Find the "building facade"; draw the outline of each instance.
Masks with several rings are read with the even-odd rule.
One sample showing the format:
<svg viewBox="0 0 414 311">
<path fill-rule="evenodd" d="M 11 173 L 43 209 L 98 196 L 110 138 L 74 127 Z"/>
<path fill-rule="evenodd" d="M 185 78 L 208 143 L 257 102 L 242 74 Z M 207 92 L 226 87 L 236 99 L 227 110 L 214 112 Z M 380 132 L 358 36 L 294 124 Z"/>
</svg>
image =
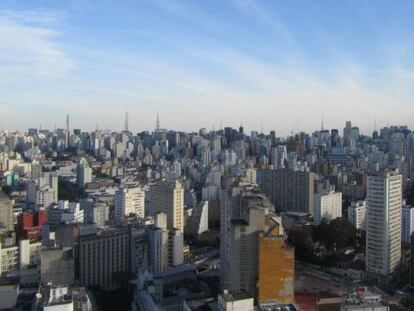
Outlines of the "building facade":
<svg viewBox="0 0 414 311">
<path fill-rule="evenodd" d="M 120 219 L 131 214 L 134 214 L 141 218 L 145 218 L 145 205 L 144 190 L 138 185 L 126 185 L 115 192 L 115 217 Z"/>
<path fill-rule="evenodd" d="M 414 231 L 414 207 L 409 205 L 405 205 L 402 209 L 402 228 L 401 232 L 402 234 L 402 241 L 409 244 L 410 242 L 411 236 Z"/>
<path fill-rule="evenodd" d="M 329 223 L 332 219 L 338 218 L 342 216 L 342 193 L 333 191 L 323 191 L 320 193 L 316 194 L 315 198 L 314 213 L 314 220 L 315 224 L 320 224 L 324 220 Z"/>
<path fill-rule="evenodd" d="M 352 202 L 348 209 L 347 213 L 348 213 L 347 217 L 349 222 L 358 230 L 366 230 L 366 220 L 367 206 L 366 201 L 355 201 L 357 202 Z"/>
<path fill-rule="evenodd" d="M 159 183 L 150 186 L 149 196 L 150 206 L 150 212 L 151 216 L 155 216 L 159 213 L 165 213 L 167 216 L 167 225 L 168 229 L 177 229 L 184 233 L 184 190 L 180 181 L 163 181 Z"/>
<path fill-rule="evenodd" d="M 402 197 L 402 176 L 396 172 L 385 172 L 368 177 L 367 204 L 367 220 L 366 243 L 366 271 L 371 274 L 387 278 L 391 276 L 396 270 L 400 264 L 401 252 L 401 219 Z"/>
<path fill-rule="evenodd" d="M 91 286 L 98 286 L 105 290 L 113 290 L 125 286 L 127 281 L 127 276 L 129 272 L 130 247 L 128 230 L 125 228 L 108 228 L 99 231 L 95 234 L 80 236 L 78 245 L 78 249 L 76 263 L 78 270 L 78 280 L 81 285 L 86 287 Z"/>
</svg>

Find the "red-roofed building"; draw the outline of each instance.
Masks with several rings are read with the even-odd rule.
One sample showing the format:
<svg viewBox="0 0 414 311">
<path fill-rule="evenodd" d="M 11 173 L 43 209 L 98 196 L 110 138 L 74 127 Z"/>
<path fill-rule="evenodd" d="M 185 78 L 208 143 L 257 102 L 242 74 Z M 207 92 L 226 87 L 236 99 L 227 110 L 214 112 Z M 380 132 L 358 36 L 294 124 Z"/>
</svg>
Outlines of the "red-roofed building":
<svg viewBox="0 0 414 311">
<path fill-rule="evenodd" d="M 41 239 L 41 231 L 42 227 L 47 221 L 47 212 L 44 210 L 40 210 L 36 212 L 26 211 L 19 215 L 18 220 L 18 227 L 19 239 L 28 239 L 32 241 L 37 241 Z"/>
</svg>

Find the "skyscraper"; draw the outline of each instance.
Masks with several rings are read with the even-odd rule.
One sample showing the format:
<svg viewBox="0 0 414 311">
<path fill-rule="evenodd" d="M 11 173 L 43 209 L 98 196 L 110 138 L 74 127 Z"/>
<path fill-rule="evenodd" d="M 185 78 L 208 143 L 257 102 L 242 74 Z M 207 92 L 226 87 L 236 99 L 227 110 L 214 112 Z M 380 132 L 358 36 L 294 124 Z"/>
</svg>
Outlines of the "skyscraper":
<svg viewBox="0 0 414 311">
<path fill-rule="evenodd" d="M 401 252 L 401 219 L 402 197 L 402 179 L 401 175 L 395 172 L 384 172 L 368 177 L 367 200 L 367 222 L 366 245 L 366 270 L 369 274 L 388 279 L 400 264 Z"/>
<path fill-rule="evenodd" d="M 294 251 L 286 245 L 282 235 L 283 231 L 280 223 L 272 212 L 274 208 L 267 198 L 251 185 L 235 184 L 221 191 L 221 204 L 220 279 L 221 289 L 236 292 L 245 291 L 252 297 L 258 298 L 260 303 L 293 303 L 293 289 Z M 275 255 L 279 256 L 276 261 Z"/>
<path fill-rule="evenodd" d="M 145 218 L 145 205 L 144 192 L 142 188 L 138 185 L 125 185 L 119 189 L 115 194 L 115 217 L 119 219 L 130 214 L 134 214 L 141 218 Z"/>
<path fill-rule="evenodd" d="M 92 170 L 89 166 L 86 160 L 87 159 L 82 158 L 77 166 L 76 174 L 77 182 L 78 187 L 83 188 L 84 188 L 86 184 L 91 182 L 92 180 Z"/>
<path fill-rule="evenodd" d="M 316 174 L 305 168 L 301 170 L 283 169 L 264 169 L 259 172 L 258 182 L 263 192 L 268 196 L 270 200 L 275 206 L 276 210 L 280 211 L 301 212 L 313 214 L 314 206 L 314 185 Z"/>
<path fill-rule="evenodd" d="M 153 227 L 147 229 L 148 249 L 148 254 L 149 270 L 154 273 L 158 273 L 163 271 L 168 266 L 169 256 L 169 241 L 167 227 L 167 217 L 165 213 L 160 213 L 156 215 L 155 224 Z"/>
<path fill-rule="evenodd" d="M 78 274 L 77 279 L 82 286 L 99 286 L 103 289 L 108 290 L 116 289 L 126 285 L 129 270 L 130 260 L 129 254 L 130 250 L 129 235 L 128 230 L 124 228 L 108 228 L 97 233 L 80 236 L 79 240 L 76 264 L 78 267 Z"/>
<path fill-rule="evenodd" d="M 149 196 L 150 206 L 150 214 L 154 217 L 159 213 L 165 213 L 167 216 L 167 226 L 169 230 L 174 229 L 178 229 L 183 233 L 184 225 L 184 190 L 180 181 L 163 181 L 161 182 L 150 186 Z"/>
</svg>

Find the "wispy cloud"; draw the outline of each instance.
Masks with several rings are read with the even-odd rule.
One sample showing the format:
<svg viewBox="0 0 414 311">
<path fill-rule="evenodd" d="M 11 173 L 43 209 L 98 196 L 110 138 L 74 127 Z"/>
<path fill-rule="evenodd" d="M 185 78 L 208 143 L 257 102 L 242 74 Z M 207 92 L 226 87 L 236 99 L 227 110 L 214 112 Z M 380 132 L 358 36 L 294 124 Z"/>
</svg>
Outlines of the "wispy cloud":
<svg viewBox="0 0 414 311">
<path fill-rule="evenodd" d="M 65 75 L 76 67 L 76 63 L 65 52 L 63 48 L 59 43 L 60 32 L 51 28 L 48 23 L 56 21 L 59 17 L 50 12 L 44 12 L 38 15 L 35 11 L 25 12 L 18 12 L 4 11 L 0 13 L 0 83 L 13 81 L 30 79 L 35 77 L 50 78 L 60 77 Z"/>
<path fill-rule="evenodd" d="M 49 10 L 32 10 L 28 11 L 26 10 L 22 11 L 4 10 L 0 12 L 0 18 L 11 20 L 21 23 L 49 24 L 54 23 L 66 18 L 67 14 L 63 11 Z"/>
</svg>

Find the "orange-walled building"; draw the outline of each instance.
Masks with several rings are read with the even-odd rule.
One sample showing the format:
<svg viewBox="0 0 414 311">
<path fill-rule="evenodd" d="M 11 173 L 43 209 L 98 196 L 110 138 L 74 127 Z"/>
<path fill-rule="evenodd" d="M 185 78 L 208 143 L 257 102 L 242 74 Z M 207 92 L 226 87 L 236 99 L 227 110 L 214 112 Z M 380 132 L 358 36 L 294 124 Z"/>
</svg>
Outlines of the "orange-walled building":
<svg viewBox="0 0 414 311">
<path fill-rule="evenodd" d="M 261 304 L 273 303 L 280 304 L 292 304 L 294 301 L 294 248 L 287 245 L 283 237 L 279 235 L 267 234 L 262 233 L 259 242 L 259 269 L 258 292 L 258 302 Z"/>
</svg>

